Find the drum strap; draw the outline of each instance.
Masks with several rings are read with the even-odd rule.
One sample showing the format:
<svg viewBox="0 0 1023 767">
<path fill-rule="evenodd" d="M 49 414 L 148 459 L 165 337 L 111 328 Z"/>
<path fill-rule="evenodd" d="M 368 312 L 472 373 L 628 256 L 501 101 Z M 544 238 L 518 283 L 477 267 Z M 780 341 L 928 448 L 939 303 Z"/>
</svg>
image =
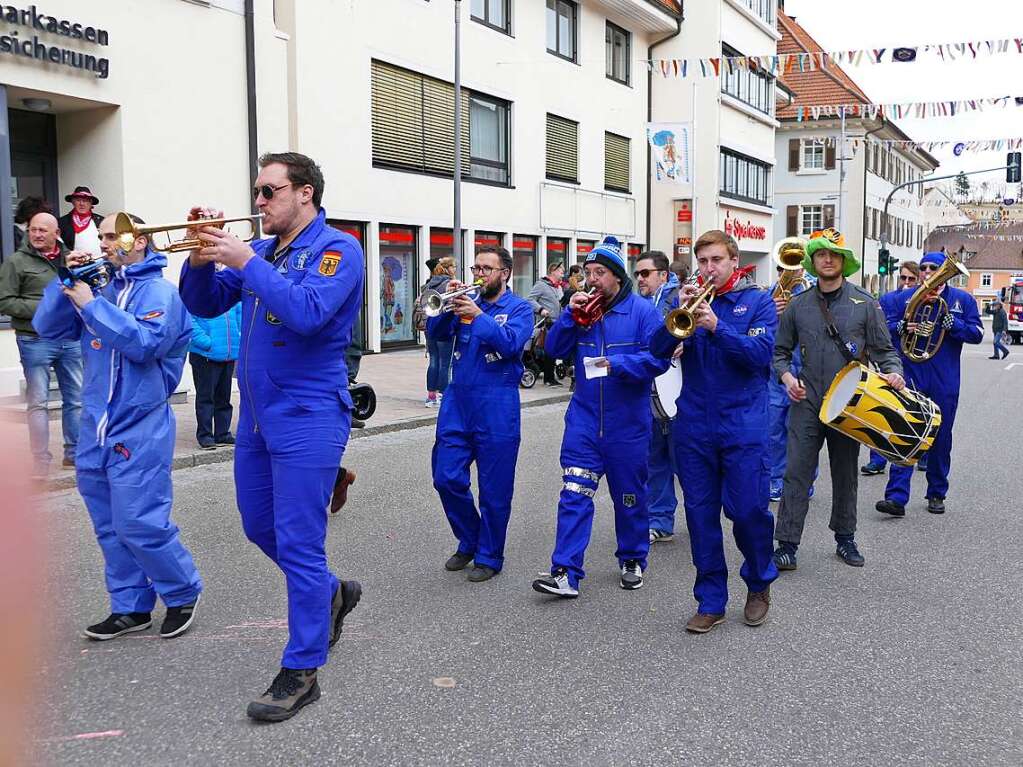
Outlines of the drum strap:
<svg viewBox="0 0 1023 767">
<path fill-rule="evenodd" d="M 842 335 L 828 306 L 826 300 L 819 289 L 816 289 L 816 298 L 825 323 L 825 329 L 828 335 L 834 342 L 843 356 L 847 363 L 855 361 L 863 362 L 865 355 L 865 350 L 861 350 L 860 356 L 857 358 L 852 353 L 850 345 Z"/>
</svg>

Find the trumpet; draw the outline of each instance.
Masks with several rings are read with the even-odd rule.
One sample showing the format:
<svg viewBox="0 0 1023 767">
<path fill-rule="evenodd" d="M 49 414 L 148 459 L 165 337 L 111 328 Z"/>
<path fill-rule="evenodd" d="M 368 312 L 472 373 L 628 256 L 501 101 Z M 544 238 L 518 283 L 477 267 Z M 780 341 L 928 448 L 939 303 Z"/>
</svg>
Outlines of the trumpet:
<svg viewBox="0 0 1023 767">
<path fill-rule="evenodd" d="M 423 292 L 421 298 L 423 310 L 427 317 L 436 317 L 445 312 L 453 310 L 453 299 L 463 296 L 469 297 L 473 300 L 477 299 L 484 282 L 482 278 L 469 285 L 456 290 L 443 293 L 429 288 Z"/>
<path fill-rule="evenodd" d="M 702 291 L 692 297 L 683 304 L 668 313 L 665 318 L 665 326 L 669 333 L 676 338 L 685 340 L 695 334 L 696 326 L 695 311 L 699 305 L 705 302 L 709 304 L 713 301 L 716 295 L 716 289 L 713 282 L 709 280 Z"/>
<path fill-rule="evenodd" d="M 573 320 L 582 327 L 589 327 L 601 319 L 606 309 L 606 302 L 603 293 L 598 288 L 594 287 L 584 293 L 589 299 L 582 307 L 573 309 L 572 314 Z"/>
<path fill-rule="evenodd" d="M 932 358 L 941 347 L 946 332 L 941 322 L 949 310 L 947 303 L 939 296 L 935 296 L 934 300 L 928 300 L 929 294 L 935 293 L 942 288 L 945 283 L 958 276 L 968 277 L 970 273 L 961 261 L 949 253 L 941 268 L 926 279 L 916 290 L 907 303 L 904 318 L 905 324 L 916 323 L 916 332 L 906 331 L 901 340 L 901 348 L 904 355 L 913 362 L 923 362 Z"/>
<path fill-rule="evenodd" d="M 229 223 L 245 221 L 249 222 L 251 230 L 247 237 L 240 238 L 247 242 L 255 238 L 257 230 L 257 223 L 262 219 L 262 215 L 204 219 L 180 223 L 156 226 L 139 225 L 134 222 L 127 213 L 121 212 L 116 214 L 114 229 L 118 239 L 118 249 L 125 251 L 133 250 L 135 239 L 143 236 L 147 238 L 153 250 L 164 253 L 196 250 L 204 247 L 206 243 L 197 237 L 174 239 L 169 233 L 176 230 L 185 230 L 205 226 L 220 228 Z M 164 234 L 167 239 L 159 245 L 152 235 L 159 233 Z"/>
<path fill-rule="evenodd" d="M 782 298 L 786 302 L 790 300 L 796 288 L 801 286 L 804 291 L 811 285 L 804 275 L 796 276 L 803 267 L 803 263 L 806 251 L 807 241 L 798 237 L 790 237 L 781 240 L 773 247 L 772 258 L 776 266 L 781 268 L 782 272 L 772 292 L 772 299 Z"/>
</svg>

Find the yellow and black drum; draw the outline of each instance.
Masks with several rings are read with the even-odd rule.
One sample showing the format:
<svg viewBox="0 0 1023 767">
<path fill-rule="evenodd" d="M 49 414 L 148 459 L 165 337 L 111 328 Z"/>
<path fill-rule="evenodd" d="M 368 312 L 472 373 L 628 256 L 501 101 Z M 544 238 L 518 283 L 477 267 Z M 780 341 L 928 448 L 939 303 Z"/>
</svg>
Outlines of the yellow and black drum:
<svg viewBox="0 0 1023 767">
<path fill-rule="evenodd" d="M 878 373 L 855 361 L 845 366 L 836 376 L 824 397 L 819 416 L 822 422 L 879 453 L 893 463 L 906 466 L 914 465 L 922 454 L 930 448 L 936 436 L 942 420 L 940 409 L 932 400 L 909 388 L 896 392 Z"/>
</svg>

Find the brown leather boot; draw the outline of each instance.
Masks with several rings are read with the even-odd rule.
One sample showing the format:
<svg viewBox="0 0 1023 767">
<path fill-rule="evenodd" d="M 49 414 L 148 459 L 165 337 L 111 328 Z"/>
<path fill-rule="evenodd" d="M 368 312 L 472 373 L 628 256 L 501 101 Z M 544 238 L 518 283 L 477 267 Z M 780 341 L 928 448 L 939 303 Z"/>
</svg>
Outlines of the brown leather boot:
<svg viewBox="0 0 1023 767">
<path fill-rule="evenodd" d="M 271 685 L 262 696 L 248 705 L 247 714 L 250 718 L 262 721 L 277 722 L 289 719 L 305 706 L 320 699 L 320 689 L 318 685 L 316 669 L 299 670 L 282 668 Z"/>
<path fill-rule="evenodd" d="M 356 473 L 352 471 L 341 468 L 338 473 L 334 488 L 330 506 L 330 513 L 335 514 L 344 506 L 347 501 L 348 489 L 350 485 L 353 485 L 356 479 Z"/>
<path fill-rule="evenodd" d="M 759 626 L 766 620 L 770 604 L 770 586 L 763 591 L 757 592 L 748 592 L 747 598 L 744 610 L 744 621 L 747 626 Z"/>
<path fill-rule="evenodd" d="M 724 622 L 725 618 L 725 614 L 709 614 L 697 612 L 686 624 L 686 631 L 693 633 L 704 634 L 710 631 L 716 626 Z"/>
</svg>

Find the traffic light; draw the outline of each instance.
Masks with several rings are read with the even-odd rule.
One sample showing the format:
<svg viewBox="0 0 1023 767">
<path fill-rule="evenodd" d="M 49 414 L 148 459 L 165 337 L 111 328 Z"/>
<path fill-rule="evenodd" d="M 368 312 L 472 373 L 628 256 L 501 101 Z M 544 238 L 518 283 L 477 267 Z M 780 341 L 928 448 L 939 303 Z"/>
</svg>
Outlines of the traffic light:
<svg viewBox="0 0 1023 767">
<path fill-rule="evenodd" d="M 1006 179 L 1008 183 L 1019 183 L 1021 180 L 1021 152 L 1008 152 L 1007 158 Z"/>
<path fill-rule="evenodd" d="M 885 275 L 889 273 L 890 261 L 891 261 L 890 252 L 888 249 L 882 248 L 878 254 L 878 271 L 879 275 Z"/>
</svg>

